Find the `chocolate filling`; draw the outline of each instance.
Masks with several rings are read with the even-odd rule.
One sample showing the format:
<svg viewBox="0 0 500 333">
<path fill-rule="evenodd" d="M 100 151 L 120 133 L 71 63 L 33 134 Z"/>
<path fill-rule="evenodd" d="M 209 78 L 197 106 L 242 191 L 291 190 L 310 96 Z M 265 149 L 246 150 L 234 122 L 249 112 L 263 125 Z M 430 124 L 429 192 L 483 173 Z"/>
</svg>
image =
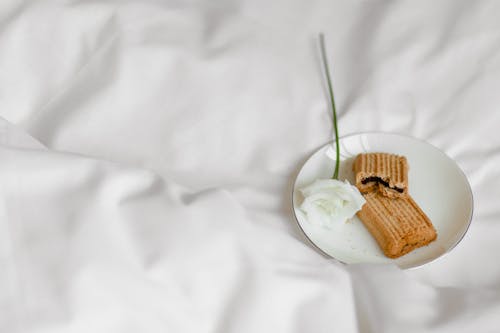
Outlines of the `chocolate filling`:
<svg viewBox="0 0 500 333">
<path fill-rule="evenodd" d="M 362 180 L 362 184 L 364 185 L 370 182 L 374 182 L 382 184 L 384 186 L 396 191 L 400 193 L 403 193 L 404 191 L 405 190 L 398 187 L 393 187 L 389 186 L 389 183 L 378 177 L 368 177 Z"/>
</svg>

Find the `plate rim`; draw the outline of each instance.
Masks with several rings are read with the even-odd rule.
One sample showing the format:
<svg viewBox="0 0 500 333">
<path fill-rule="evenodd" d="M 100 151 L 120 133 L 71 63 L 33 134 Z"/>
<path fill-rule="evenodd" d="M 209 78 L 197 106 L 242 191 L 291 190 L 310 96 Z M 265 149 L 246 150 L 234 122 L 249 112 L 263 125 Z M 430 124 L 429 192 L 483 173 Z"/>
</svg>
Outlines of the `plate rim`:
<svg viewBox="0 0 500 333">
<path fill-rule="evenodd" d="M 345 138 L 367 134 L 374 134 L 398 136 L 417 141 L 421 143 L 427 144 L 452 161 L 458 169 L 465 180 L 467 185 L 468 191 L 470 195 L 470 201 L 471 207 L 469 220 L 463 233 L 457 241 L 444 252 L 438 256 L 426 262 L 407 267 L 400 267 L 396 262 L 384 263 L 378 263 L 378 265 L 395 265 L 401 269 L 406 270 L 415 269 L 434 262 L 442 258 L 452 251 L 464 238 L 468 232 L 474 216 L 474 194 L 470 183 L 464 171 L 456 161 L 439 148 L 423 139 L 417 138 L 410 135 L 395 132 L 375 131 L 359 131 L 340 136 L 339 141 Z M 311 239 L 303 229 L 298 219 L 295 209 L 294 200 L 296 188 L 296 183 L 302 170 L 311 157 L 325 147 L 334 143 L 336 139 L 333 139 L 322 145 L 313 151 L 302 164 L 293 182 L 291 197 L 291 205 L 295 222 L 309 243 L 318 251 L 329 259 L 332 259 L 343 265 L 355 265 L 353 264 L 347 263 L 327 253 L 316 244 Z M 373 264 L 371 263 L 355 263 L 358 264 Z"/>
</svg>

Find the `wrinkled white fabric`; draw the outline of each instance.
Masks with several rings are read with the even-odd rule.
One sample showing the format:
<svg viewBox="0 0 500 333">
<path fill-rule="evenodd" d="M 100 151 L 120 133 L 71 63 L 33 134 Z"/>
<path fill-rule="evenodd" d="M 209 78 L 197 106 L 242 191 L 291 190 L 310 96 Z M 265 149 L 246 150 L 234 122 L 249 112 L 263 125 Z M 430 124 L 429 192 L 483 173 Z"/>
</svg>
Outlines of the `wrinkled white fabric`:
<svg viewBox="0 0 500 333">
<path fill-rule="evenodd" d="M 204 1 L 5 1 L 0 4 L 0 273 L 0 332 L 451 332 L 496 332 L 500 323 L 500 241 L 500 170 L 500 111 L 500 26 L 498 1 L 266 1 L 226 0 Z M 395 267 L 362 265 L 344 266 L 321 256 L 305 241 L 294 222 L 291 207 L 291 184 L 302 163 L 315 149 L 331 139 L 332 131 L 316 43 L 317 32 L 325 32 L 333 75 L 341 134 L 371 130 L 405 133 L 430 142 L 456 160 L 470 179 L 475 199 L 474 219 L 467 235 L 455 249 L 441 259 L 418 269 L 403 272 Z"/>
</svg>

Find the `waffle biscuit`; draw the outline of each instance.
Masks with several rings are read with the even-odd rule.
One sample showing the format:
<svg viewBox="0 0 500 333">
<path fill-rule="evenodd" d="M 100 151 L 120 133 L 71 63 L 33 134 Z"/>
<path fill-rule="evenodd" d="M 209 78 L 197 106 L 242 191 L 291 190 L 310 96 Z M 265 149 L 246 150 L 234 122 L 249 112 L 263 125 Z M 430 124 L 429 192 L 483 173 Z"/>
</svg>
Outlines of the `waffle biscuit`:
<svg viewBox="0 0 500 333">
<path fill-rule="evenodd" d="M 353 169 L 356 179 L 356 185 L 360 192 L 364 194 L 378 190 L 384 195 L 392 198 L 405 196 L 408 192 L 408 164 L 405 157 L 387 153 L 365 153 L 357 155 L 353 165 Z"/>
<path fill-rule="evenodd" d="M 438 237 L 435 229 L 430 220 L 415 202 L 409 195 L 399 198 L 389 198 L 376 192 L 365 195 L 366 202 L 362 208 L 357 214 L 373 237 L 374 237 L 386 256 L 392 258 L 397 258 L 419 247 L 427 245 Z"/>
</svg>

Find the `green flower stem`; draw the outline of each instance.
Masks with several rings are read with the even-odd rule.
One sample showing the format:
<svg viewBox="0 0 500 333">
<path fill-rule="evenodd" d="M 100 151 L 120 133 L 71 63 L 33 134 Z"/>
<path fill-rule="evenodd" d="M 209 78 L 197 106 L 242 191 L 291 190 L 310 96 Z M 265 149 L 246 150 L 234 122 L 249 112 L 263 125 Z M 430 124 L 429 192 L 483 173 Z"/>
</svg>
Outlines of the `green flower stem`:
<svg viewBox="0 0 500 333">
<path fill-rule="evenodd" d="M 333 115 L 333 124 L 335 133 L 336 151 L 336 161 L 334 173 L 331 179 L 338 179 L 339 168 L 340 164 L 340 154 L 339 139 L 337 123 L 337 117 L 334 97 L 331 79 L 330 76 L 329 66 L 328 64 L 325 46 L 324 35 L 323 33 L 320 33 L 319 36 L 320 45 L 323 63 L 329 91 L 330 99 Z"/>
</svg>

